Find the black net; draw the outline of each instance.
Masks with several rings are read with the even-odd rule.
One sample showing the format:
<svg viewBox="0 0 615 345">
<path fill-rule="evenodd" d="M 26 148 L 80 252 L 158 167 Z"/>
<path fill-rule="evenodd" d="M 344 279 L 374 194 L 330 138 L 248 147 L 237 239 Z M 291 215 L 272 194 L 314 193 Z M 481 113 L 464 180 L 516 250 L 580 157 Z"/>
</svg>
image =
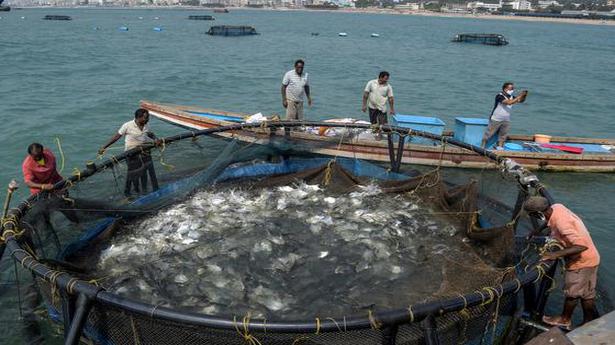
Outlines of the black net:
<svg viewBox="0 0 615 345">
<path fill-rule="evenodd" d="M 89 168 L 96 173 L 78 172 L 64 191 L 42 195 L 32 199 L 20 221 L 20 246 L 51 271 L 36 281 L 47 306 L 47 316 L 62 326 L 67 302 L 75 294 L 73 282 L 87 282 L 119 297 L 117 304 L 96 299 L 85 323 L 84 335 L 96 344 L 379 344 L 389 341 L 399 344 L 421 344 L 428 333 L 425 318 L 431 314 L 437 335 L 442 343 L 493 343 L 504 336 L 516 310 L 520 279 L 532 262 L 536 252 L 520 239 L 529 226 L 526 219 L 512 213 L 518 185 L 496 172 L 476 171 L 462 173 L 403 165 L 401 173 L 390 172 L 388 164 L 371 163 L 355 159 L 314 155 L 291 141 L 278 140 L 268 145 L 198 136 L 132 154 L 128 159 L 112 157 Z M 171 310 L 228 321 L 223 325 L 182 318 L 160 318 L 159 310 Z M 439 311 L 437 304 L 453 297 L 462 302 L 455 312 Z M 57 285 L 62 274 L 72 277 L 67 292 Z M 517 282 L 518 288 L 504 294 L 502 284 Z M 469 294 L 478 294 L 484 304 L 468 303 Z M 283 323 L 287 327 L 267 329 L 267 324 Z M 310 332 L 292 325 L 310 323 Z M 398 310 L 395 318 L 381 316 L 392 310 Z M 347 322 L 363 318 L 362 327 Z M 138 302 L 139 307 L 128 308 L 128 301 Z M 265 326 L 253 328 L 254 320 Z"/>
</svg>

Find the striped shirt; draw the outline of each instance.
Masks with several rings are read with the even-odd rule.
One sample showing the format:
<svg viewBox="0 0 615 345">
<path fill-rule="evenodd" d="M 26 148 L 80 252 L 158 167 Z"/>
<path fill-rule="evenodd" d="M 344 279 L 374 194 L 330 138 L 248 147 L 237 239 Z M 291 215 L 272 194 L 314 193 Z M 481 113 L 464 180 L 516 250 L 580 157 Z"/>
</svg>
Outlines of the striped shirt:
<svg viewBox="0 0 615 345">
<path fill-rule="evenodd" d="M 287 72 L 283 77 L 282 84 L 287 87 L 286 90 L 286 97 L 288 101 L 303 102 L 305 93 L 304 87 L 309 85 L 308 82 L 308 73 L 302 73 L 302 75 L 298 75 L 294 69 Z"/>
</svg>

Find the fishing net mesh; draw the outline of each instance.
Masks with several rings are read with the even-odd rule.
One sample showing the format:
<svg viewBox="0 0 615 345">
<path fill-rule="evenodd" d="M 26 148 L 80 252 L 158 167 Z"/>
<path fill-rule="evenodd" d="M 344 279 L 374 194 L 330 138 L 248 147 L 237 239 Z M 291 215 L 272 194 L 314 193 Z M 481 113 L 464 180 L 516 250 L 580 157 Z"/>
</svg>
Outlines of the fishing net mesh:
<svg viewBox="0 0 615 345">
<path fill-rule="evenodd" d="M 430 211 L 463 231 L 453 235 L 465 241 L 468 250 L 463 260 L 453 257 L 446 258 L 447 264 L 433 274 L 433 279 L 441 282 L 438 288 L 425 295 L 421 302 L 435 301 L 475 292 L 516 278 L 514 268 L 527 265 L 531 255 L 513 256 L 519 245 L 515 242 L 512 209 L 505 204 L 511 204 L 516 196 L 516 187 L 494 172 L 476 171 L 466 174 L 452 173 L 450 181 L 444 169 L 428 170 L 405 165 L 400 174 L 390 172 L 387 165 L 372 164 L 352 159 L 322 157 L 301 149 L 295 143 L 268 145 L 243 144 L 234 140 L 226 141 L 206 137 L 195 140 L 185 140 L 136 155 L 140 163 L 128 160 L 118 160 L 108 155 L 116 163 L 90 177 L 70 184 L 65 192 L 40 197 L 33 201 L 19 225 L 26 231 L 20 239 L 22 246 L 36 256 L 40 262 L 59 272 L 64 272 L 105 288 L 106 277 L 91 276 L 88 266 L 94 264 L 91 253 L 100 252 L 126 224 L 145 217 L 188 197 L 203 188 L 223 188 L 228 185 L 240 185 L 255 189 L 271 188 L 299 183 L 313 184 L 339 194 L 349 193 L 362 185 L 375 182 L 383 192 L 417 197 Z M 244 324 L 248 315 L 236 316 L 233 329 L 218 329 L 161 319 L 95 301 L 83 333 L 93 342 L 104 344 L 381 344 L 388 335 L 384 328 L 375 318 L 368 329 L 346 330 L 344 316 L 333 317 L 340 331 L 307 333 L 251 331 Z M 492 293 L 491 303 L 465 308 L 459 312 L 435 315 L 437 333 L 442 343 L 491 343 L 503 336 L 516 308 L 516 294 L 500 296 Z M 60 292 L 54 285 L 54 277 L 35 279 L 47 307 L 49 317 L 59 323 L 63 320 Z M 425 342 L 425 325 L 416 322 L 399 325 L 393 339 L 395 344 L 416 344 Z M 154 191 L 150 172 L 152 167 L 160 189 Z M 399 308 L 409 308 L 401 300 Z M 524 219 L 514 219 L 523 226 Z M 314 315 L 313 321 L 323 316 Z"/>
</svg>

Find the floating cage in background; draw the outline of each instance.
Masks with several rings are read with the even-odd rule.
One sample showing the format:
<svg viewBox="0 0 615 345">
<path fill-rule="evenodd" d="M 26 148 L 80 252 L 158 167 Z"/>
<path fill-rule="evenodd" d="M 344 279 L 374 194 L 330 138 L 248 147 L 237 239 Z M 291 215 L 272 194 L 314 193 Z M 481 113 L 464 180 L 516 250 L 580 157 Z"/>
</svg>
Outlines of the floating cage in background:
<svg viewBox="0 0 615 345">
<path fill-rule="evenodd" d="M 66 189 L 68 194 L 41 193 L 19 204 L 3 221 L 5 246 L 15 260 L 33 274 L 38 288 L 46 304 L 48 317 L 63 327 L 66 343 L 74 344 L 84 337 L 97 344 L 426 344 L 517 342 L 526 336 L 519 321 L 522 314 L 529 319 L 541 316 L 557 264 L 537 262 L 538 253 L 550 245 L 535 239 L 528 242 L 525 236 L 537 222 L 521 213 L 523 201 L 531 194 L 549 195 L 536 177 L 510 160 L 502 160 L 488 151 L 444 137 L 397 127 L 385 127 L 378 129 L 390 137 L 412 135 L 437 140 L 443 145 L 456 145 L 498 161 L 503 172 L 474 171 L 479 181 L 467 181 L 467 177 L 437 169 L 423 173 L 395 161 L 404 145 L 390 145 L 392 163 L 387 168 L 358 160 L 317 156 L 281 136 L 271 136 L 267 142 L 247 143 L 210 138 L 221 132 L 258 131 L 269 134 L 270 129 L 316 126 L 340 127 L 350 131 L 371 129 L 368 125 L 322 123 L 269 122 L 258 124 L 242 124 L 185 133 L 165 138 L 161 147 L 135 149 L 94 163 L 55 186 L 57 190 Z M 143 298 L 124 297 L 105 289 L 104 277 L 89 277 L 80 264 L 92 253 L 105 246 L 121 225 L 154 213 L 195 193 L 199 189 L 244 181 L 263 187 L 280 186 L 300 181 L 322 185 L 344 193 L 367 181 L 376 181 L 385 192 L 415 194 L 435 213 L 441 213 L 460 228 L 475 253 L 476 262 L 451 261 L 442 274 L 442 289 L 413 304 L 401 300 L 396 308 L 373 308 L 344 315 L 318 315 L 302 320 L 291 320 L 281 317 L 255 318 L 248 312 L 233 316 L 207 315 L 144 302 Z M 129 200 L 124 195 L 125 161 L 144 155 L 153 157 L 160 189 Z M 400 283 L 399 289 L 413 289 Z"/>
</svg>

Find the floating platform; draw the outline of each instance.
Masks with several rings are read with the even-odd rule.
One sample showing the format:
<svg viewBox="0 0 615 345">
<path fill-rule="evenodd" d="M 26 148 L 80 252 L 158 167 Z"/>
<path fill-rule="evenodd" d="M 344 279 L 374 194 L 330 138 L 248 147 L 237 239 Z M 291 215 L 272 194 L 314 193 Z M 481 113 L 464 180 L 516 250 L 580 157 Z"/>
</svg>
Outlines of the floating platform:
<svg viewBox="0 0 615 345">
<path fill-rule="evenodd" d="M 509 43 L 503 35 L 499 34 L 485 34 L 469 33 L 467 34 L 457 34 L 452 40 L 452 42 L 477 43 L 488 45 L 492 45 L 497 46 L 506 45 Z"/>
<path fill-rule="evenodd" d="M 215 17 L 214 17 L 210 15 L 191 15 L 187 18 L 190 20 L 215 20 Z"/>
<path fill-rule="evenodd" d="M 219 36 L 241 36 L 258 35 L 254 27 L 250 26 L 237 26 L 222 25 L 218 26 L 212 26 L 206 34 L 210 35 Z"/>
<path fill-rule="evenodd" d="M 73 19 L 69 16 L 65 15 L 47 15 L 41 19 L 46 20 L 54 20 L 69 21 Z"/>
</svg>

